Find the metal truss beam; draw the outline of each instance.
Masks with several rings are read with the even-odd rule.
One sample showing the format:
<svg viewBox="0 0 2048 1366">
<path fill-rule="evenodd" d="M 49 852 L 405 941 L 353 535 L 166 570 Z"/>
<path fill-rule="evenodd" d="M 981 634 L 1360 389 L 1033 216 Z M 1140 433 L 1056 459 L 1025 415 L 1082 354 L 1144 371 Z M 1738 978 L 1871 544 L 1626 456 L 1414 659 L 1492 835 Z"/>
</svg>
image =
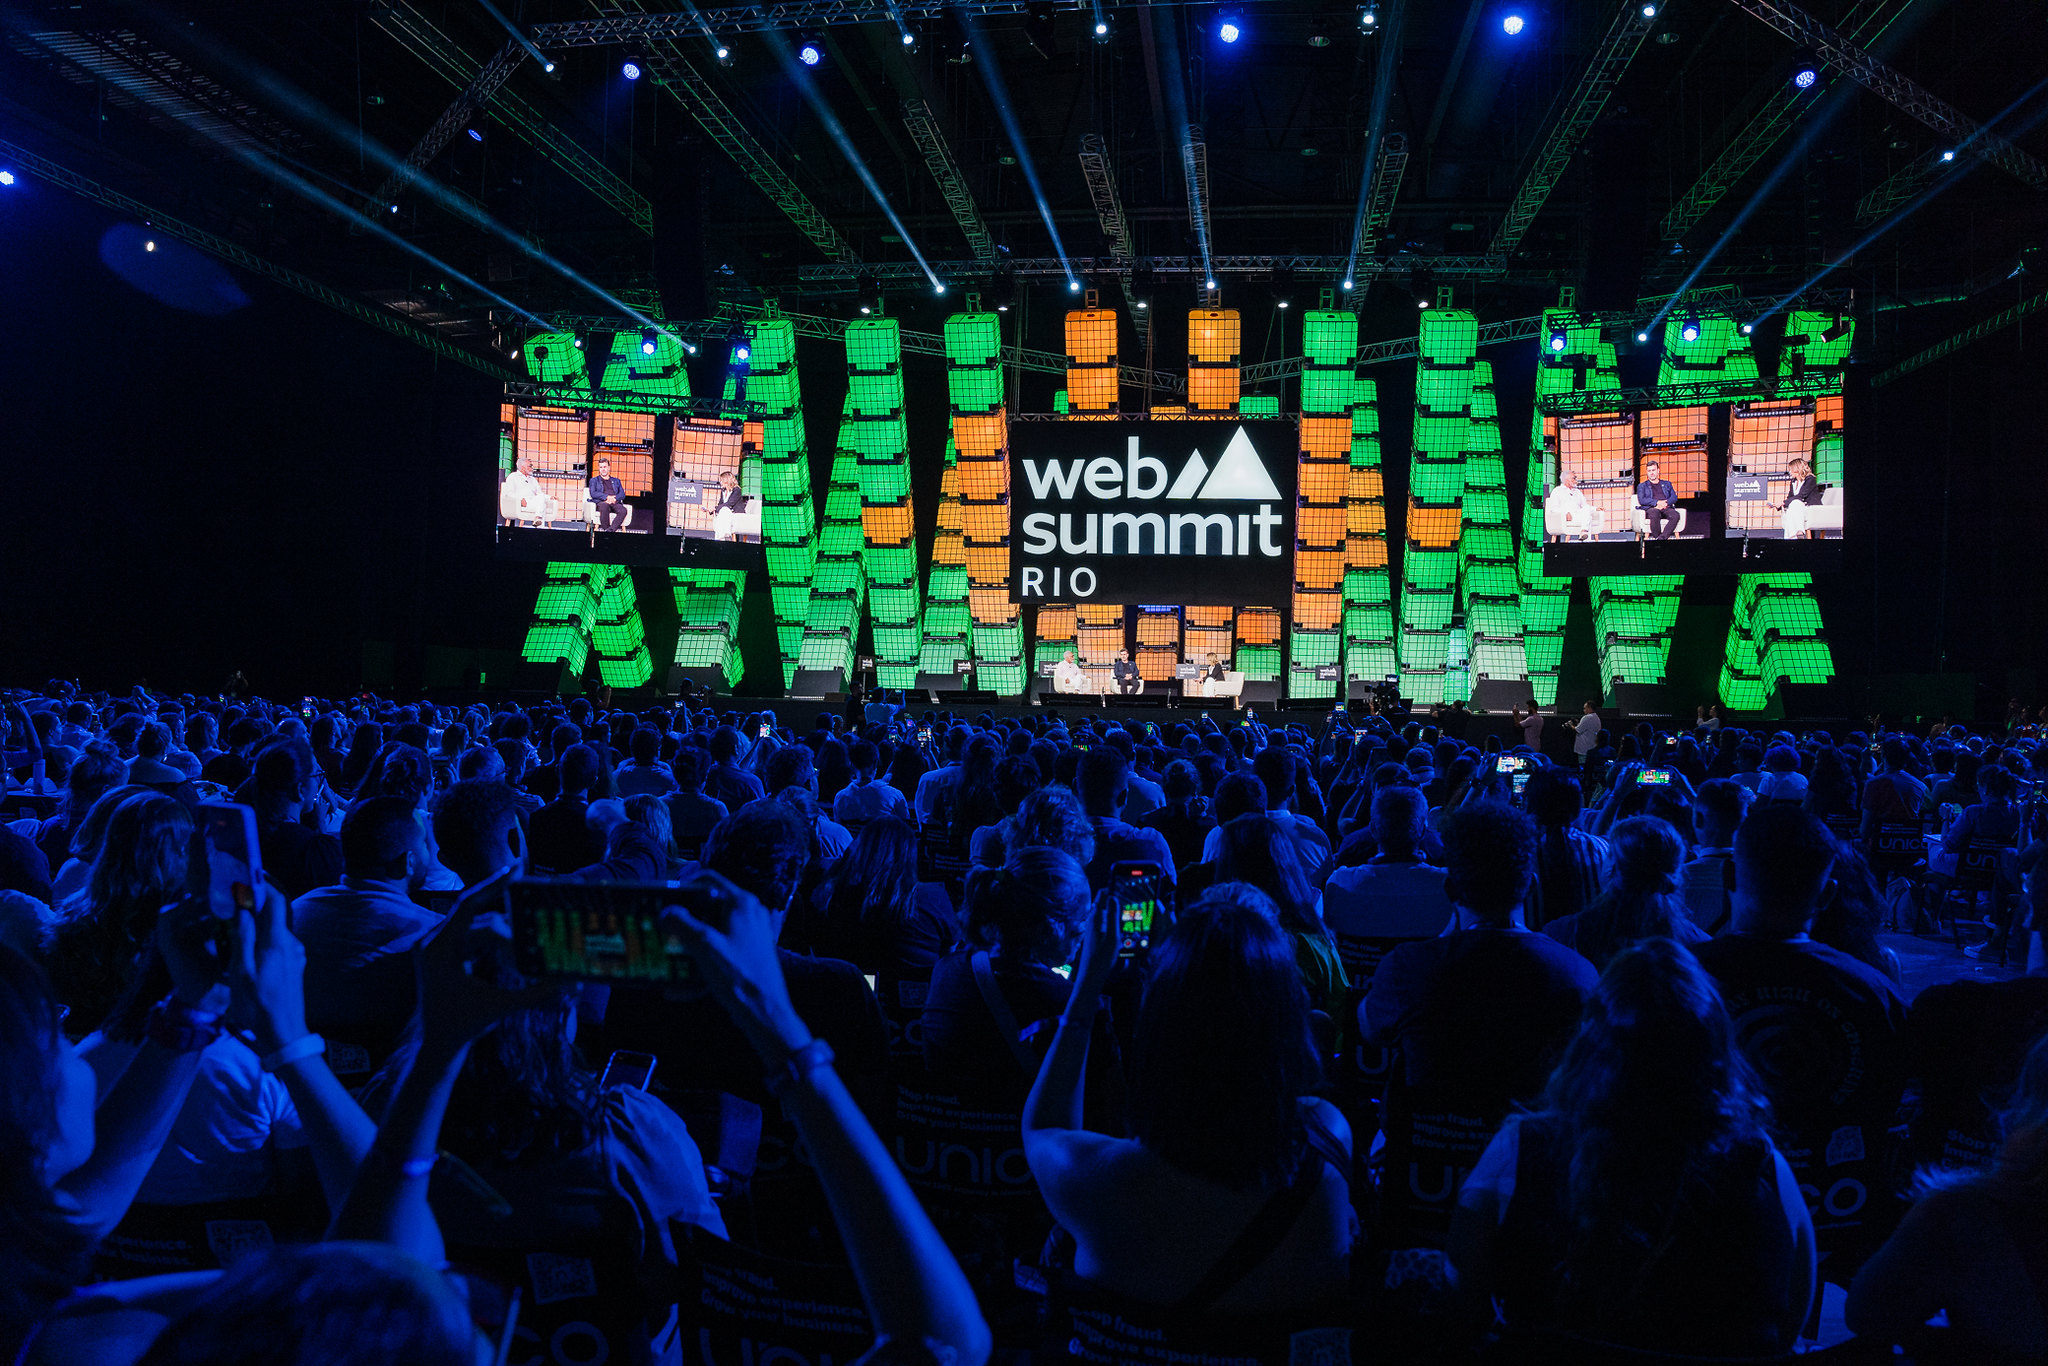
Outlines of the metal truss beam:
<svg viewBox="0 0 2048 1366">
<path fill-rule="evenodd" d="M 1812 89 L 1802 91 L 1777 76 L 1762 105 L 1744 128 L 1729 140 L 1709 166 L 1666 215 L 1659 228 L 1660 241 L 1679 243 L 1750 170 L 1783 139 L 1794 123 L 1840 80 L 1838 75 L 1828 71 Z M 1902 14 L 1913 0 L 1863 0 L 1849 10 L 1843 25 L 1860 42 L 1873 41 Z"/>
<path fill-rule="evenodd" d="M 1012 273 L 1020 277 L 1065 277 L 1070 263 L 1075 274 L 1107 277 L 1141 269 L 1161 275 L 1201 275 L 1206 267 L 1196 256 L 1156 256 L 1121 258 L 1105 257 L 1033 258 L 1015 258 L 998 262 L 950 261 L 931 263 L 931 270 L 944 281 Z M 1404 256 L 1361 257 L 1355 265 L 1360 277 L 1421 272 L 1438 277 L 1496 278 L 1506 273 L 1505 262 L 1493 256 Z M 1348 263 L 1345 256 L 1289 255 L 1213 256 L 1207 268 L 1216 274 L 1253 275 L 1284 269 L 1301 276 L 1341 277 Z M 800 266 L 797 277 L 802 284 L 841 283 L 849 287 L 865 276 L 884 284 L 907 283 L 927 284 L 923 267 L 911 262 Z"/>
<path fill-rule="evenodd" d="M 0 141 L 0 152 L 16 170 L 152 224 L 152 231 L 188 244 L 228 262 L 264 276 L 393 335 L 500 380 L 511 380 L 512 372 L 496 362 L 454 344 L 386 309 L 368 304 L 300 273 L 265 259 L 236 242 L 187 223 L 13 143 Z"/>
<path fill-rule="evenodd" d="M 1679 384 L 1598 390 L 1577 390 L 1537 396 L 1536 407 L 1540 413 L 1561 415 L 1610 412 L 1626 409 L 1693 406 L 1715 403 L 1825 396 L 1840 392 L 1842 381 L 1839 371 L 1830 367 L 1799 376 L 1718 380 Z"/>
<path fill-rule="evenodd" d="M 748 418 L 760 416 L 765 410 L 761 403 L 750 400 L 733 400 L 710 395 L 674 396 L 587 388 L 573 389 L 520 380 L 509 380 L 504 387 L 504 396 L 508 401 L 549 404 L 567 407 L 664 413 L 677 412 L 696 417 L 721 418 Z"/>
<path fill-rule="evenodd" d="M 903 101 L 903 120 L 977 260 L 993 260 L 998 253 L 973 197 L 938 127 L 928 103 L 920 98 Z"/>
<path fill-rule="evenodd" d="M 1190 124 L 1181 151 L 1188 201 L 1190 225 L 1195 239 L 1205 256 L 1212 255 L 1212 241 L 1209 230 L 1208 206 L 1210 202 L 1205 136 L 1201 125 Z"/>
<path fill-rule="evenodd" d="M 176 122 L 181 131 L 207 141 L 230 143 L 275 155 L 280 148 L 298 149 L 305 144 L 296 132 L 224 86 L 128 29 L 100 29 L 76 31 L 27 29 L 24 35 L 53 55 L 151 107 L 156 113 Z"/>
<path fill-rule="evenodd" d="M 528 53 L 518 41 L 510 41 L 484 66 L 422 137 L 408 155 L 402 168 L 395 171 L 371 193 L 367 202 L 374 213 L 392 203 L 458 132 L 486 107 L 502 85 L 517 69 Z"/>
<path fill-rule="evenodd" d="M 1872 55 L 1853 40 L 1835 32 L 1787 0 L 1731 0 L 1738 7 L 1790 39 L 1810 46 L 1819 58 L 1903 112 L 1958 144 L 1969 143 L 1975 155 L 2034 188 L 2048 187 L 2048 167 Z"/>
<path fill-rule="evenodd" d="M 1544 316 L 1539 315 L 1482 324 L 1479 329 L 1477 346 L 1484 347 L 1512 341 L 1533 339 L 1540 334 Z M 1367 345 L 1361 350 L 1355 364 L 1360 367 L 1414 359 L 1418 354 L 1418 338 L 1409 336 Z M 1292 377 L 1302 373 L 1306 357 L 1292 357 L 1287 359 L 1242 367 L 1241 382 L 1247 387 Z"/>
<path fill-rule="evenodd" d="M 1090 133 L 1083 136 L 1079 156 L 1084 178 L 1104 236 L 1109 245 L 1112 259 L 1127 261 L 1133 257 L 1135 248 L 1128 220 L 1122 207 L 1106 142 L 1099 134 Z M 1138 308 L 1129 276 L 1125 275 L 1119 280 L 1140 346 L 1150 346 L 1150 311 Z"/>
<path fill-rule="evenodd" d="M 703 35 L 706 26 L 719 35 L 873 23 L 934 21 L 951 9 L 978 16 L 1020 16 L 1041 8 L 1039 0 L 830 0 L 784 0 L 780 3 L 711 7 L 676 13 L 619 12 L 593 20 L 541 24 L 531 30 L 536 45 L 546 48 L 602 46 Z M 1042 0 L 1042 8 L 1054 12 L 1094 12 L 1095 0 Z M 1102 10 L 1141 8 L 1153 0 L 1102 0 Z"/>
<path fill-rule="evenodd" d="M 1372 245 L 1379 242 L 1389 222 L 1409 157 L 1406 135 L 1394 133 L 1387 136 L 1377 165 L 1374 170 L 1374 178 L 1360 240 L 1363 244 Z"/>
<path fill-rule="evenodd" d="M 1626 0 L 1594 54 L 1583 77 L 1567 89 L 1544 144 L 1516 192 L 1491 241 L 1490 254 L 1503 257 L 1515 251 L 1579 149 L 1654 24 L 1659 7 L 1642 5 L 1641 0 Z"/>
<path fill-rule="evenodd" d="M 574 141 L 547 116 L 513 91 L 501 88 L 485 109 L 489 116 L 527 140 L 535 149 L 644 233 L 653 234 L 652 209 L 648 200 Z M 483 68 L 407 0 L 375 0 L 367 13 L 378 26 L 457 87 L 466 89 Z"/>
<path fill-rule="evenodd" d="M 2030 314 L 2048 306 L 2048 291 L 2043 291 L 1947 339 L 1902 360 L 1872 378 L 1872 388 L 1885 385 L 1914 371 L 1936 362 L 1973 343 L 2016 323 Z"/>
<path fill-rule="evenodd" d="M 1893 173 L 1859 200 L 1856 209 L 1855 223 L 1860 227 L 1868 226 L 1913 200 L 1946 169 L 1953 169 L 1958 163 L 1952 160 L 1945 162 L 1938 153 L 1929 153 L 1917 158 Z"/>
<path fill-rule="evenodd" d="M 788 312 L 778 307 L 725 303 L 709 319 L 665 324 L 663 329 L 690 340 L 721 340 L 729 336 L 738 324 L 756 318 L 780 318 L 791 322 L 798 335 L 830 340 L 843 339 L 849 321 L 820 315 Z M 1020 370 L 1065 376 L 1070 366 L 1066 354 L 1013 346 L 1002 349 L 1001 362 Z M 1185 376 L 1133 366 L 1119 366 L 1120 383 L 1182 396 L 1186 391 Z M 562 330 L 585 332 L 612 330 L 624 326 L 626 321 L 615 316 L 553 314 L 550 324 Z M 901 328 L 900 345 L 904 353 L 942 357 L 948 355 L 943 335 Z"/>
<path fill-rule="evenodd" d="M 683 107 L 718 147 L 729 156 L 774 205 L 788 216 L 824 255 L 836 262 L 857 263 L 859 255 L 719 96 L 705 74 L 685 55 L 680 45 L 671 39 L 649 36 L 642 39 L 642 49 L 660 85 Z M 619 14 L 647 18 L 642 0 L 601 0 Z"/>
</svg>

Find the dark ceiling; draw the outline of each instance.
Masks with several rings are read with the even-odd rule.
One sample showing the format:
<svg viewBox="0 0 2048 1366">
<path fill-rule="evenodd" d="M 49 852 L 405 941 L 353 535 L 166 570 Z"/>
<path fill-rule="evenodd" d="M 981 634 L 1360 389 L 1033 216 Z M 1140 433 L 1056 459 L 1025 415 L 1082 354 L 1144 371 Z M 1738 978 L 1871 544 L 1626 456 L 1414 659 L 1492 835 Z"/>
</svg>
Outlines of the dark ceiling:
<svg viewBox="0 0 2048 1366">
<path fill-rule="evenodd" d="M 1955 139 L 1854 81 L 1827 71 L 1812 92 L 1787 98 L 1800 47 L 1733 0 L 1670 0 L 1644 29 L 1613 89 L 1512 251 L 1495 252 L 1499 224 L 1627 9 L 1615 0 L 1380 0 L 1368 33 L 1357 6 L 1254 1 L 1235 7 L 1241 41 L 1219 41 L 1220 7 L 1106 4 L 1104 42 L 1087 7 L 910 19 L 911 46 L 889 20 L 763 33 L 737 9 L 702 11 L 734 59 L 720 66 L 708 38 L 544 48 L 555 70 L 526 55 L 480 113 L 460 113 L 445 147 L 385 205 L 377 191 L 509 35 L 485 0 L 85 2 L 8 8 L 0 54 L 0 139 L 365 302 L 396 309 L 463 348 L 488 349 L 516 306 L 538 316 L 617 315 L 617 303 L 684 319 L 727 299 L 844 316 L 856 301 L 852 281 L 815 279 L 835 250 L 866 265 L 968 261 L 976 253 L 904 115 L 922 100 L 998 262 L 1056 255 L 1046 211 L 1070 257 L 1112 253 L 1082 170 L 1083 137 L 1098 136 L 1138 256 L 1201 256 L 1182 162 L 1183 125 L 1204 130 L 1210 252 L 1219 257 L 1283 254 L 1349 258 L 1369 152 L 1405 143 L 1409 156 L 1382 233 L 1357 247 L 1368 310 L 1444 284 L 1491 319 L 1536 312 L 1570 284 L 1598 307 L 1709 283 L 1773 298 L 1817 278 L 1878 310 L 1975 296 L 2009 303 L 2048 223 L 2048 187 L 1965 153 L 1940 165 Z M 2043 156 L 2048 14 L 2014 0 L 1810 0 L 1807 11 L 1934 95 Z M 500 0 L 520 30 L 672 5 Z M 905 279 L 888 310 L 931 329 L 967 289 L 1002 290 L 1000 280 L 962 274 L 950 299 Z M 1277 293 L 1270 272 L 1241 270 L 1221 278 L 1223 303 L 1243 308 L 1254 337 Z M 1069 297 L 1060 278 L 1026 277 L 1036 344 L 1057 347 L 1053 321 Z M 1885 222 L 1884 190 L 1938 191 L 1823 277 L 1819 271 Z M 1315 269 L 1276 282 L 1307 306 L 1342 273 Z M 774 178 L 816 210 L 807 230 L 759 185 Z M 1163 309 L 1194 303 L 1194 278 L 1165 274 L 1155 284 Z M 822 43 L 824 61 L 807 71 L 789 59 L 805 35 Z M 838 0 L 807 9 L 876 13 L 877 5 Z M 1007 90 L 1021 147 L 1002 119 L 995 90 Z M 650 67 L 638 82 L 620 74 L 628 55 Z"/>
</svg>

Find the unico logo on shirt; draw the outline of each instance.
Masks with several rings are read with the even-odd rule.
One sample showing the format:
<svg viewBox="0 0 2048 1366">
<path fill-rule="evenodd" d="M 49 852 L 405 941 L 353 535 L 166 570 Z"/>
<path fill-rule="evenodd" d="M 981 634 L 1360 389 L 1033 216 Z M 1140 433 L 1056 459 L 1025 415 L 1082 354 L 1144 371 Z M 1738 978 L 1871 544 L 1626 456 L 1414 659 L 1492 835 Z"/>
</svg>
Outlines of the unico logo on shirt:
<svg viewBox="0 0 2048 1366">
<path fill-rule="evenodd" d="M 1258 600 L 1262 584 L 1284 595 L 1291 590 L 1292 488 L 1298 442 L 1291 422 L 1260 422 L 1150 422 L 1050 424 L 1013 428 L 1012 516 L 1019 559 L 1013 571 L 1013 596 L 1021 599 L 1241 603 Z M 1170 442 L 1188 452 L 1175 458 L 1155 453 Z M 1100 438 L 1121 436 L 1122 456 L 1104 453 L 1117 448 Z M 1058 432 L 1064 441 L 1036 440 L 1040 433 Z"/>
</svg>

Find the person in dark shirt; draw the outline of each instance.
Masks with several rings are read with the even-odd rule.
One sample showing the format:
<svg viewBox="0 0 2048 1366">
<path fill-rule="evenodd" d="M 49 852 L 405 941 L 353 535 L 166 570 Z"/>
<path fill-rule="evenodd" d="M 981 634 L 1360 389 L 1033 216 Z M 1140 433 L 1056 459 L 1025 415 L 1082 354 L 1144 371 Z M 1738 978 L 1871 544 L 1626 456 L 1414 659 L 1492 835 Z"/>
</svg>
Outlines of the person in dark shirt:
<svg viewBox="0 0 2048 1366">
<path fill-rule="evenodd" d="M 1996 1157 L 2003 1137 L 1997 1125 L 1999 1099 L 2013 1086 L 2031 1044 L 2048 1030 L 2048 977 L 2032 975 L 2003 982 L 1960 980 L 1930 985 L 1911 1003 L 1903 1044 L 1903 1071 L 1916 1103 L 1910 1104 L 1909 1148 L 1915 1169 L 1931 1167 L 1962 1169 L 1987 1167 Z"/>
<path fill-rule="evenodd" d="M 624 528 L 630 520 L 631 510 L 624 500 L 625 496 L 622 481 L 612 475 L 609 459 L 600 458 L 597 463 L 597 473 L 588 479 L 588 492 L 598 519 L 598 529 L 605 531 L 616 531 Z"/>
<path fill-rule="evenodd" d="M 1200 863 L 1205 840 L 1217 824 L 1212 804 L 1201 795 L 1201 781 L 1193 765 L 1185 760 L 1176 760 L 1166 768 L 1161 784 L 1166 805 L 1139 818 L 1137 825 L 1156 832 L 1165 838 L 1177 868 L 1191 868 Z"/>
<path fill-rule="evenodd" d="M 1644 478 L 1636 489 L 1637 502 L 1645 521 L 1649 536 L 1655 539 L 1669 539 L 1675 536 L 1681 523 L 1674 487 L 1670 481 L 1662 479 L 1659 464 L 1652 460 L 1643 467 Z"/>
<path fill-rule="evenodd" d="M 730 810 L 735 810 L 767 794 L 759 778 L 739 766 L 736 761 L 742 744 L 742 738 L 738 730 L 731 726 L 720 726 L 710 735 L 709 748 L 714 763 L 704 777 L 703 794 L 724 803 Z"/>
<path fill-rule="evenodd" d="M 1175 879 L 1175 862 L 1166 840 L 1158 831 L 1130 825 L 1118 817 L 1128 798 L 1129 762 L 1116 750 L 1105 746 L 1090 750 L 1081 757 L 1075 787 L 1094 830 L 1095 850 L 1087 869 L 1090 885 L 1099 890 L 1108 885 L 1111 866 L 1118 861 L 1147 861 L 1159 864 L 1164 877 L 1170 885 Z"/>
<path fill-rule="evenodd" d="M 560 760 L 561 795 L 534 813 L 529 822 L 530 857 L 538 868 L 564 872 L 598 862 L 604 855 L 604 841 L 590 829 L 586 817 L 589 790 L 598 777 L 599 758 L 593 748 L 580 744 L 569 747 Z"/>
<path fill-rule="evenodd" d="M 305 822 L 309 813 L 319 811 L 320 784 L 324 781 L 307 742 L 288 736 L 270 742 L 256 758 L 254 802 L 265 879 L 293 900 L 313 889 L 337 883 L 344 869 L 344 857 L 339 838 Z"/>
<path fill-rule="evenodd" d="M 602 1030 L 606 1047 L 651 1053 L 660 1060 L 660 1075 L 671 1089 L 725 1092 L 763 1107 L 762 1163 L 754 1178 L 755 1207 L 764 1241 L 780 1254 L 816 1258 L 838 1255 L 829 1212 L 808 1170 L 797 1158 L 775 1164 L 768 1155 L 792 1153 L 795 1133 L 770 1093 L 759 1062 L 743 1034 L 716 1000 L 704 994 L 669 994 L 645 987 L 612 990 Z M 833 1050 L 841 1077 L 872 1121 L 886 1128 L 893 1114 L 895 1093 L 889 1072 L 888 1027 L 879 1003 L 855 964 L 776 950 L 797 1015 Z M 739 808 L 716 828 L 704 844 L 701 864 L 755 896 L 770 913 L 779 938 L 810 857 L 810 834 L 799 813 L 783 803 L 762 799 Z"/>
<path fill-rule="evenodd" d="M 1112 675 L 1119 692 L 1125 694 L 1135 694 L 1142 691 L 1142 682 L 1137 667 L 1130 660 L 1128 651 L 1119 650 L 1112 666 Z"/>
<path fill-rule="evenodd" d="M 1800 808 L 1766 804 L 1753 809 L 1736 836 L 1731 932 L 1697 947 L 1697 957 L 1718 983 L 1745 1052 L 1770 1097 L 1789 1163 L 1816 1202 L 1814 1217 L 1825 1277 L 1840 1284 L 1896 1219 L 1885 1138 L 1901 1095 L 1906 1001 L 1883 973 L 1808 936 L 1808 926 L 1830 890 L 1836 847 L 1824 824 Z"/>
<path fill-rule="evenodd" d="M 718 476 L 720 491 L 711 511 L 729 511 L 735 513 L 746 513 L 751 499 L 741 491 L 736 471 L 720 471 Z"/>
<path fill-rule="evenodd" d="M 1434 1243 L 1443 1237 L 1460 1182 L 1514 1105 L 1531 1103 L 1541 1091 L 1598 978 L 1590 962 L 1571 949 L 1525 927 L 1522 911 L 1536 861 L 1537 832 L 1527 816 L 1499 802 L 1468 803 L 1444 820 L 1445 894 L 1453 907 L 1454 925 L 1436 938 L 1398 945 L 1379 963 L 1357 1016 L 1366 1042 L 1397 1047 L 1401 1059 L 1390 1080 L 1386 1104 L 1387 1188 L 1400 1193 L 1383 1203 L 1384 1236 Z"/>
</svg>

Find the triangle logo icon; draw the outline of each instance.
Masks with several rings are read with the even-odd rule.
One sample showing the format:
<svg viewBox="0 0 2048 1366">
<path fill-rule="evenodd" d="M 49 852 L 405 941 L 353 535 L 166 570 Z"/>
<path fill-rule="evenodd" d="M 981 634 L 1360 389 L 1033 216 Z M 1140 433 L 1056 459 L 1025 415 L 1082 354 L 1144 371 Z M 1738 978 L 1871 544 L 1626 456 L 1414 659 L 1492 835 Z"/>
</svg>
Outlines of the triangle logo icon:
<svg viewBox="0 0 2048 1366">
<path fill-rule="evenodd" d="M 1198 495 L 1203 500 L 1279 501 L 1280 493 L 1241 425 L 1230 440 Z"/>
<path fill-rule="evenodd" d="M 1191 500 L 1200 496 L 1198 492 L 1209 473 L 1209 466 L 1198 450 L 1191 452 L 1191 459 L 1175 479 L 1165 496 L 1171 500 Z"/>
</svg>

